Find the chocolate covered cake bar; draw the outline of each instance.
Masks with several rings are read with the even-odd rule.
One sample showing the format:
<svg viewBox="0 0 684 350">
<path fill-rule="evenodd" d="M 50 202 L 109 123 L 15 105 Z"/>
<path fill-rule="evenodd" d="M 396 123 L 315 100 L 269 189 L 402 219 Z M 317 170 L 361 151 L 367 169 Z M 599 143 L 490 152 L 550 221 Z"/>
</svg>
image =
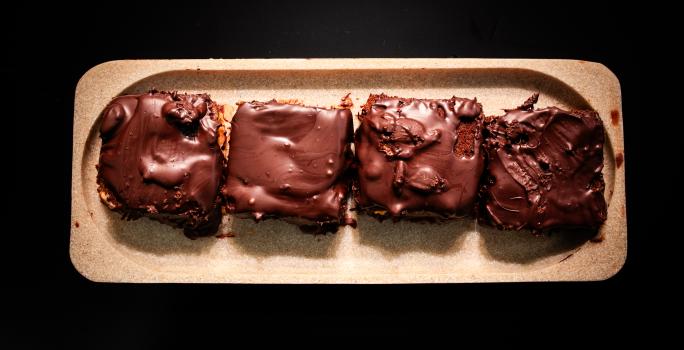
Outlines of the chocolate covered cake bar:
<svg viewBox="0 0 684 350">
<path fill-rule="evenodd" d="M 504 229 L 543 231 L 562 228 L 582 228 L 597 229 L 606 219 L 606 203 L 604 197 L 603 163 L 604 127 L 597 113 L 593 111 L 567 111 L 554 107 L 533 109 L 539 95 L 535 94 L 522 105 L 506 112 L 503 116 L 487 118 L 485 147 L 488 157 L 488 164 L 480 192 L 481 200 L 480 221 Z"/>
<path fill-rule="evenodd" d="M 147 94 L 120 96 L 112 100 L 103 112 L 100 133 L 102 144 L 98 167 L 98 191 L 101 199 L 109 208 L 119 212 L 127 219 L 135 219 L 144 216 L 184 229 L 185 234 L 190 237 L 215 233 L 221 220 L 219 189 L 222 180 L 225 159 L 221 152 L 218 135 L 221 124 L 220 108 L 207 95 L 182 94 L 175 92 L 151 91 Z"/>
<path fill-rule="evenodd" d="M 231 121 L 230 146 L 226 179 L 222 192 L 225 199 L 227 212 L 249 216 L 258 221 L 265 218 L 281 218 L 298 225 L 303 229 L 317 232 L 334 231 L 343 223 L 349 184 L 347 171 L 352 159 L 351 144 L 353 135 L 352 114 L 348 108 L 328 108 L 310 107 L 294 103 L 281 103 L 274 100 L 269 102 L 248 102 L 240 103 Z"/>
<path fill-rule="evenodd" d="M 355 135 L 357 174 L 354 185 L 354 196 L 357 203 L 357 210 L 377 218 L 448 219 L 471 215 L 474 209 L 478 185 L 484 166 L 484 157 L 481 150 L 483 117 L 481 105 L 475 100 L 453 97 L 449 99 L 420 99 L 393 97 L 382 95 L 370 95 L 359 116 L 361 124 Z"/>
</svg>

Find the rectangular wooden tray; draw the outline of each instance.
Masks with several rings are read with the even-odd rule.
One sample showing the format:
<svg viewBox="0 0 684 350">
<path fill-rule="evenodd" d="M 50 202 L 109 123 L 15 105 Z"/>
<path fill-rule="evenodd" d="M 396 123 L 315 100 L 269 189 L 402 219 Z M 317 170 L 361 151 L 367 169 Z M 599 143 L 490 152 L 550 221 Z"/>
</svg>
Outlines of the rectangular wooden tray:
<svg viewBox="0 0 684 350">
<path fill-rule="evenodd" d="M 103 282 L 328 283 L 411 283 L 600 280 L 613 276 L 623 267 L 627 252 L 622 115 L 620 86 L 616 76 L 600 63 L 570 60 L 470 59 L 258 59 L 236 60 L 209 59 L 205 60 L 139 60 L 106 62 L 89 70 L 77 84 L 75 102 L 72 173 L 72 221 L 70 255 L 75 268 L 89 280 Z M 377 222 L 366 217 L 358 217 L 358 229 L 344 227 L 336 234 L 317 236 L 301 233 L 297 227 L 275 220 L 258 223 L 225 217 L 219 233 L 234 233 L 234 237 L 190 240 L 184 237 L 181 231 L 149 220 L 125 221 L 100 203 L 96 190 L 96 168 L 101 143 L 98 134 L 100 113 L 112 98 L 120 94 L 145 92 L 151 88 L 189 92 L 208 92 L 218 103 L 233 104 L 241 100 L 299 99 L 309 105 L 336 105 L 342 96 L 351 93 L 354 115 L 371 92 L 421 98 L 477 97 L 488 115 L 501 115 L 503 109 L 518 106 L 534 92 L 541 92 L 538 107 L 555 105 L 564 108 L 589 108 L 597 110 L 603 119 L 607 134 L 604 171 L 609 218 L 601 230 L 602 242 L 593 242 L 568 233 L 537 237 L 527 232 L 507 232 L 479 226 L 472 220 L 441 224 Z"/>
</svg>

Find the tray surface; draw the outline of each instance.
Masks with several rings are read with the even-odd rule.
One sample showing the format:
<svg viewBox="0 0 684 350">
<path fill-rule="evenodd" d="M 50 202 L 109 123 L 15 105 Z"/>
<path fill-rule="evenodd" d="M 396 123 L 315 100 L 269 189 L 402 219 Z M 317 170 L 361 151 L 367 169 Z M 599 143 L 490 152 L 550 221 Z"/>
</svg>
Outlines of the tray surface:
<svg viewBox="0 0 684 350">
<path fill-rule="evenodd" d="M 617 273 L 624 263 L 627 252 L 622 116 L 620 87 L 617 78 L 603 65 L 592 62 L 565 60 L 455 59 L 265 59 L 231 60 L 209 59 L 205 60 L 144 60 L 107 62 L 90 69 L 77 84 L 75 104 L 72 173 L 72 221 L 70 255 L 75 268 L 89 280 L 105 282 L 325 283 L 408 283 L 603 280 Z M 213 100 L 223 104 L 232 104 L 242 101 L 298 98 L 308 105 L 333 106 L 347 93 L 351 93 L 355 116 L 371 92 L 419 98 L 477 97 L 487 115 L 501 115 L 504 108 L 515 108 L 534 92 L 540 92 L 539 108 L 555 105 L 567 109 L 594 109 L 599 112 L 606 128 L 604 172 L 609 218 L 599 233 L 603 240 L 595 243 L 584 236 L 559 233 L 537 237 L 528 231 L 510 232 L 477 225 L 474 219 L 438 224 L 380 221 L 359 215 L 357 228 L 343 227 L 338 233 L 315 236 L 301 233 L 297 227 L 277 220 L 269 220 L 259 223 L 225 216 L 218 235 L 194 240 L 186 239 L 180 230 L 146 219 L 125 222 L 99 202 L 96 189 L 96 168 L 101 143 L 98 134 L 100 113 L 113 97 L 123 94 L 145 92 L 151 88 L 211 94 Z"/>
</svg>

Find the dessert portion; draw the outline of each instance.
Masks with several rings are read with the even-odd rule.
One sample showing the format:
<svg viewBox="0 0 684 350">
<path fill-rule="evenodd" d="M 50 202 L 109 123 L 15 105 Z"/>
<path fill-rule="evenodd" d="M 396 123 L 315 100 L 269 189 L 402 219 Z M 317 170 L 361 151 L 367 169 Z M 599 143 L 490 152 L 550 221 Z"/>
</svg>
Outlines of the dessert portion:
<svg viewBox="0 0 684 350">
<path fill-rule="evenodd" d="M 309 107 L 294 103 L 281 103 L 274 100 L 269 102 L 241 102 L 231 122 L 230 145 L 225 185 L 222 190 L 227 212 L 259 220 L 267 218 L 281 218 L 300 226 L 303 230 L 317 232 L 336 231 L 338 226 L 343 223 L 349 186 L 348 169 L 352 159 L 351 144 L 353 135 L 352 114 L 348 108 L 329 108 Z"/>
<path fill-rule="evenodd" d="M 597 113 L 593 111 L 565 111 L 555 107 L 534 110 L 539 94 L 535 94 L 518 108 L 506 111 L 505 116 L 486 118 L 486 138 L 485 147 L 488 157 L 488 164 L 480 192 L 480 221 L 503 229 L 543 231 L 561 228 L 583 228 L 596 229 L 606 220 L 607 210 L 604 195 L 604 183 L 602 173 L 603 163 L 604 127 Z"/>
<path fill-rule="evenodd" d="M 183 229 L 188 238 L 216 233 L 221 221 L 222 211 L 257 220 L 276 217 L 300 226 L 302 230 L 316 233 L 333 232 L 341 225 L 354 223 L 345 217 L 347 196 L 352 186 L 357 211 L 380 219 L 441 221 L 473 215 L 477 209 L 479 222 L 508 230 L 530 229 L 536 232 L 569 228 L 596 229 L 606 220 L 607 206 L 604 197 L 603 165 L 604 127 L 596 111 L 565 111 L 555 107 L 534 109 L 538 94 L 499 117 L 484 117 L 478 100 L 453 97 L 449 99 L 414 99 L 371 94 L 359 113 L 360 126 L 354 134 L 348 94 L 338 108 L 307 107 L 296 101 L 241 102 L 236 109 L 215 104 L 207 94 L 185 94 L 152 90 L 147 94 L 119 96 L 103 110 L 100 134 L 102 141 L 97 178 L 100 200 L 127 219 L 146 217 Z M 356 156 L 351 152 L 354 141 Z"/>
<path fill-rule="evenodd" d="M 390 218 L 431 219 L 440 220 L 467 216 L 473 214 L 478 187 L 478 183 L 484 168 L 484 156 L 481 150 L 483 121 L 482 106 L 475 100 L 453 97 L 449 99 L 413 99 L 371 94 L 359 115 L 361 125 L 355 133 L 355 143 L 357 174 L 354 184 L 354 195 L 357 205 L 357 210 L 380 219 Z"/>
<path fill-rule="evenodd" d="M 136 219 L 143 216 L 184 229 L 184 233 L 190 238 L 215 233 L 221 221 L 219 189 L 222 181 L 225 162 L 218 135 L 221 124 L 220 108 L 205 94 L 196 95 L 152 90 L 147 94 L 121 96 L 112 100 L 103 112 L 100 133 L 102 144 L 98 167 L 98 191 L 102 202 L 128 219 Z"/>
</svg>

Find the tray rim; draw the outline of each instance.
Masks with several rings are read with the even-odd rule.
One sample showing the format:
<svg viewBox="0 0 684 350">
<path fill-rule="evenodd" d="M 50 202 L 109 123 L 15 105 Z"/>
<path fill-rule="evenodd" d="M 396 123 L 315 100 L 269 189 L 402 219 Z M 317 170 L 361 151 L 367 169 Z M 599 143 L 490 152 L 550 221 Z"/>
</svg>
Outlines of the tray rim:
<svg viewBox="0 0 684 350">
<path fill-rule="evenodd" d="M 71 263 L 81 275 L 94 282 L 191 283 L 352 283 L 380 283 L 384 284 L 403 283 L 516 282 L 549 281 L 597 281 L 609 279 L 617 274 L 625 264 L 627 256 L 627 221 L 625 189 L 625 164 L 615 168 L 614 190 L 611 202 L 622 206 L 622 213 L 614 220 L 621 230 L 619 239 L 606 241 L 594 245 L 599 251 L 615 249 L 615 254 L 600 257 L 592 256 L 584 249 L 576 253 L 576 257 L 562 266 L 566 270 L 588 263 L 594 263 L 592 270 L 578 278 L 576 274 L 563 273 L 558 264 L 523 273 L 486 273 L 486 277 L 473 274 L 466 276 L 457 276 L 453 274 L 411 274 L 410 278 L 396 278 L 390 282 L 387 274 L 367 274 L 363 276 L 352 273 L 340 273 L 316 276 L 297 274 L 279 274 L 277 280 L 266 275 L 234 274 L 227 278 L 223 276 L 206 276 L 196 279 L 180 278 L 172 273 L 148 271 L 141 273 L 140 269 L 149 269 L 128 259 L 113 248 L 109 251 L 95 241 L 99 235 L 87 236 L 88 222 L 88 211 L 82 200 L 81 177 L 82 161 L 89 130 L 95 117 L 86 118 L 79 115 L 79 103 L 87 103 L 88 87 L 94 83 L 107 79 L 112 96 L 145 77 L 166 72 L 182 70 L 226 70 L 230 71 L 291 70 L 373 70 L 396 69 L 489 69 L 506 68 L 523 69 L 551 76 L 564 82 L 591 102 L 596 96 L 586 96 L 579 91 L 587 89 L 577 76 L 576 71 L 587 71 L 597 75 L 595 80 L 605 85 L 605 90 L 613 93 L 618 112 L 622 116 L 622 100 L 619 80 L 611 70 L 601 63 L 563 59 L 539 59 L 395 58 L 300 58 L 296 59 L 191 59 L 169 60 L 115 60 L 98 64 L 83 74 L 76 87 L 74 106 L 72 170 L 71 224 L 69 252 Z M 624 155 L 623 122 L 615 127 L 608 122 L 605 114 L 601 113 L 613 150 Z M 92 259 L 105 259 L 117 272 L 118 278 L 111 278 L 112 273 L 103 274 L 92 267 Z M 83 254 L 83 244 L 90 249 L 89 254 Z M 82 222 L 81 228 L 76 228 L 73 222 Z M 616 204 L 608 209 L 614 213 Z M 117 80 L 115 76 L 123 76 L 127 78 Z M 232 101 L 219 101 L 227 104 Z"/>
</svg>

